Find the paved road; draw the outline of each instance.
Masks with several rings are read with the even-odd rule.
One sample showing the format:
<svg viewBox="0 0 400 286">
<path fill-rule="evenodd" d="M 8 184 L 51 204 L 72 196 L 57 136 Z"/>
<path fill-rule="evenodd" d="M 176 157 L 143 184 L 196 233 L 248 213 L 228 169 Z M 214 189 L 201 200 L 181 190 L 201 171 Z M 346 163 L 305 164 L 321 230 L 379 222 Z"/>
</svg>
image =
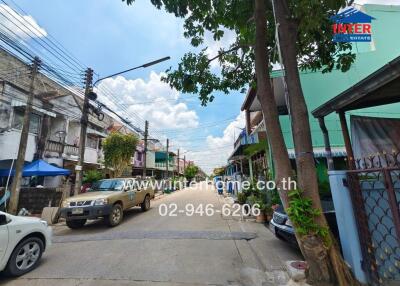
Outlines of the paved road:
<svg viewBox="0 0 400 286">
<path fill-rule="evenodd" d="M 210 187 L 201 189 L 187 189 L 171 194 L 152 202 L 152 208 L 144 213 L 138 208 L 131 209 L 126 213 L 122 224 L 113 228 L 108 228 L 100 221 L 91 222 L 81 230 L 71 230 L 63 226 L 56 226 L 53 246 L 46 252 L 39 267 L 35 270 L 18 279 L 10 280 L 0 277 L 0 283 L 10 286 L 29 285 L 183 285 L 251 285 L 253 282 L 245 282 L 246 271 L 254 276 L 267 271 L 249 242 L 265 244 L 254 230 L 246 230 L 238 220 L 231 217 L 223 217 L 217 212 L 212 216 L 195 214 L 190 216 L 177 212 L 177 216 L 160 216 L 159 209 L 161 204 L 176 204 L 179 210 L 185 210 L 186 204 L 201 205 L 212 204 L 215 210 L 221 210 L 225 200 L 217 195 Z M 278 243 L 283 250 L 288 247 L 277 240 L 267 230 L 266 234 L 273 243 Z M 272 255 L 271 259 L 285 259 L 288 257 L 276 258 L 281 252 Z M 293 255 L 289 252 L 289 258 Z M 298 254 L 294 253 L 296 259 Z"/>
</svg>

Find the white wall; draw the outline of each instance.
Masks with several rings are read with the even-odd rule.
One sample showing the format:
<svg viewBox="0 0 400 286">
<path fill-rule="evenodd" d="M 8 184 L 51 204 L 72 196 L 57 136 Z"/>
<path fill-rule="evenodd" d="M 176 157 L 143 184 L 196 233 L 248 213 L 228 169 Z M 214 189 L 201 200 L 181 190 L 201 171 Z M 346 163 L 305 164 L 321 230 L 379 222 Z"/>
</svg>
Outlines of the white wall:
<svg viewBox="0 0 400 286">
<path fill-rule="evenodd" d="M 153 151 L 147 151 L 146 156 L 146 167 L 149 168 L 155 168 L 155 152 Z"/>
<path fill-rule="evenodd" d="M 55 118 L 51 118 L 51 124 L 48 136 L 48 139 L 51 140 L 58 142 L 59 142 L 60 138 L 59 135 L 61 134 L 56 132 L 60 131 L 64 131 L 65 133 L 66 122 L 65 118 L 61 117 L 62 116 L 58 116 Z"/>
<path fill-rule="evenodd" d="M 80 131 L 80 127 L 79 122 L 71 121 L 70 123 L 69 121 L 68 133 L 67 131 L 66 142 L 67 144 L 72 145 L 76 144 L 77 147 L 79 144 Z"/>
<path fill-rule="evenodd" d="M 98 159 L 98 155 L 97 150 L 89 147 L 87 147 L 85 148 L 84 161 L 86 163 L 97 163 Z"/>
<path fill-rule="evenodd" d="M 47 176 L 45 177 L 44 178 L 44 187 L 53 188 L 60 187 L 60 186 L 62 182 L 62 177 L 64 176 Z M 50 164 L 55 164 L 59 167 L 62 168 L 63 166 L 63 159 L 61 158 L 47 158 L 46 161 Z"/>
<path fill-rule="evenodd" d="M 0 134 L 0 160 L 15 159 L 17 158 L 18 148 L 19 148 L 20 136 L 21 132 L 18 130 L 11 130 Z M 36 151 L 36 136 L 32 134 L 28 134 L 28 139 L 25 157 L 25 161 L 32 161 L 34 155 Z"/>
</svg>

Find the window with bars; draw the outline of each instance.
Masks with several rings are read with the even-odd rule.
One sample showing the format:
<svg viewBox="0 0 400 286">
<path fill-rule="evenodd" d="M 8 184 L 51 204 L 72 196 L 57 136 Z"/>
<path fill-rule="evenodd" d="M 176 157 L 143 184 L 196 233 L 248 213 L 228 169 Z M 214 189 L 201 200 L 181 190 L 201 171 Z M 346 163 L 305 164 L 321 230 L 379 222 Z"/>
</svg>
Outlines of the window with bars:
<svg viewBox="0 0 400 286">
<path fill-rule="evenodd" d="M 24 114 L 24 109 L 14 109 L 14 113 L 12 125 L 12 128 L 19 130 L 22 130 Z M 40 124 L 41 116 L 37 114 L 33 113 L 30 114 L 30 119 L 29 132 L 35 134 L 35 135 L 39 134 L 40 128 Z"/>
</svg>

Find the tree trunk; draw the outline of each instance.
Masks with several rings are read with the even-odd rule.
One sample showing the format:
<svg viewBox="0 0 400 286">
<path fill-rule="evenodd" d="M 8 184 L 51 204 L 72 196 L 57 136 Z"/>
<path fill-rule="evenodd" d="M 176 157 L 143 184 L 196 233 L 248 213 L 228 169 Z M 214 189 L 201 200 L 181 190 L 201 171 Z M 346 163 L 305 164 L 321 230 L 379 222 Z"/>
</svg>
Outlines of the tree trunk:
<svg viewBox="0 0 400 286">
<path fill-rule="evenodd" d="M 255 65 L 257 84 L 257 96 L 260 102 L 262 111 L 264 116 L 264 122 L 271 149 L 276 170 L 275 179 L 280 196 L 285 209 L 288 205 L 287 191 L 282 186 L 283 179 L 287 179 L 293 175 L 288 154 L 280 124 L 279 119 L 278 111 L 270 80 L 269 69 L 269 58 L 267 54 L 266 29 L 266 12 L 264 0 L 255 0 L 255 13 L 256 31 L 255 54 Z"/>
<path fill-rule="evenodd" d="M 290 13 L 286 0 L 274 1 L 275 15 L 279 31 L 280 48 L 283 64 L 285 68 L 285 76 L 289 97 L 289 103 L 294 144 L 295 148 L 298 186 L 302 191 L 303 196 L 311 199 L 313 203 L 313 208 L 322 209 L 320 200 L 317 174 L 314 159 L 312 141 L 308 110 L 302 90 L 301 85 L 297 62 L 297 55 L 296 42 L 298 31 L 298 23 L 294 20 L 290 18 Z M 317 284 L 338 283 L 341 285 L 354 285 L 356 282 L 347 266 L 341 257 L 335 242 L 327 249 L 322 240 L 312 235 L 301 238 L 305 257 L 309 264 L 309 279 L 311 283 Z M 328 227 L 325 217 L 323 214 L 315 218 L 316 223 L 323 227 Z M 331 234 L 331 241 L 335 241 Z"/>
</svg>

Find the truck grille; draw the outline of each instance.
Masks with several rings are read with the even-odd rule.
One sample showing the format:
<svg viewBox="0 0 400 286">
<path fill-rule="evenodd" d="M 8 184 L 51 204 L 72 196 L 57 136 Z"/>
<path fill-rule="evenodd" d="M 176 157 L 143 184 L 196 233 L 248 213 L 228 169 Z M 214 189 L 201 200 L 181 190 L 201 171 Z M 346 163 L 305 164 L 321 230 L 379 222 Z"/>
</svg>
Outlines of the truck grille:
<svg viewBox="0 0 400 286">
<path fill-rule="evenodd" d="M 82 201 L 74 202 L 70 202 L 70 206 L 73 207 L 89 206 L 91 205 L 92 201 L 90 200 L 88 201 Z"/>
</svg>

